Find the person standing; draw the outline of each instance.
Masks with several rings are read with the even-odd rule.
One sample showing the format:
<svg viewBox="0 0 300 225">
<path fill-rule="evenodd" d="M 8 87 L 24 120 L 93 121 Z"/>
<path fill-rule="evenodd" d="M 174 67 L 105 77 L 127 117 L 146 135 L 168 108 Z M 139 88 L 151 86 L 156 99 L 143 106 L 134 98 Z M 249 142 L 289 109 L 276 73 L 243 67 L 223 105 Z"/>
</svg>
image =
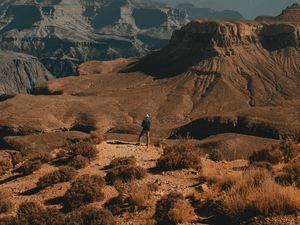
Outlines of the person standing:
<svg viewBox="0 0 300 225">
<path fill-rule="evenodd" d="M 141 144 L 141 140 L 142 136 L 146 135 L 147 142 L 146 143 L 147 147 L 149 147 L 150 141 L 150 136 L 151 124 L 151 120 L 149 115 L 148 113 L 142 122 L 142 125 L 141 125 L 143 129 L 142 130 L 140 134 L 138 139 L 138 143 L 139 145 Z"/>
</svg>

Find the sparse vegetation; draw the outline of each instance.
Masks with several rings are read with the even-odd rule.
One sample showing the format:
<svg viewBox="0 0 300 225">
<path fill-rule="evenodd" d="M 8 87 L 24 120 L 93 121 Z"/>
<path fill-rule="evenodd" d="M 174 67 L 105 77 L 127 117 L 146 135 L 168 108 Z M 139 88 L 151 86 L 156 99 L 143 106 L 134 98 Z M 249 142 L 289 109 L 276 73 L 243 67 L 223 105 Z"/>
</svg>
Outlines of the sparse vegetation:
<svg viewBox="0 0 300 225">
<path fill-rule="evenodd" d="M 269 148 L 264 149 L 257 152 L 254 152 L 249 158 L 250 163 L 257 162 L 263 162 L 261 161 L 268 162 L 274 164 L 276 164 L 280 162 L 288 162 L 292 160 L 297 157 L 300 153 L 300 147 L 290 140 L 283 140 L 279 145 L 275 145 Z"/>
<path fill-rule="evenodd" d="M 272 171 L 273 167 L 273 165 L 271 163 L 267 162 L 252 162 L 254 163 L 250 164 L 249 168 L 252 169 L 256 169 L 254 168 L 259 169 L 265 169 L 271 171 Z"/>
<path fill-rule="evenodd" d="M 191 204 L 186 200 L 182 194 L 178 193 L 171 193 L 167 195 L 162 197 L 156 204 L 155 218 L 157 222 L 157 224 L 162 224 L 160 225 L 167 224 L 171 225 L 173 224 L 186 223 L 192 221 L 193 218 L 195 214 L 194 215 L 194 210 Z"/>
<path fill-rule="evenodd" d="M 133 183 L 129 183 L 131 184 L 122 185 L 117 188 L 119 192 L 118 196 L 111 199 L 105 204 L 105 207 L 109 209 L 113 214 L 114 215 L 121 214 L 125 212 L 134 212 L 142 210 L 147 208 L 150 204 L 151 199 L 151 195 L 155 189 L 150 185 L 138 185 Z"/>
<path fill-rule="evenodd" d="M 11 160 L 11 161 L 13 165 L 13 167 L 14 167 L 20 163 L 24 161 L 24 159 L 20 152 L 16 151 L 12 151 L 14 152 L 10 152 Z"/>
<path fill-rule="evenodd" d="M 6 174 L 5 173 L 13 168 L 13 165 L 9 159 L 0 159 L 0 175 Z"/>
<path fill-rule="evenodd" d="M 76 156 L 69 161 L 68 165 L 78 170 L 86 167 L 89 163 L 89 159 L 80 155 L 78 155 Z"/>
<path fill-rule="evenodd" d="M 92 142 L 97 145 L 102 143 L 104 140 L 104 138 L 102 134 L 98 131 L 91 131 L 90 136 Z"/>
<path fill-rule="evenodd" d="M 67 143 L 66 148 L 66 149 L 71 156 L 76 156 L 80 155 L 89 159 L 89 160 L 93 160 L 97 157 L 98 151 L 94 144 L 88 139 L 87 140 L 83 140 L 76 142 L 71 142 Z"/>
<path fill-rule="evenodd" d="M 89 207 L 84 209 L 73 212 L 66 220 L 66 224 L 83 225 L 114 225 L 116 224 L 114 218 L 111 213 L 111 212 L 105 209 L 102 209 Z"/>
<path fill-rule="evenodd" d="M 129 182 L 131 181 L 143 179 L 146 175 L 147 173 L 145 169 L 139 166 L 128 166 L 124 165 L 126 166 L 118 166 L 113 168 L 108 171 L 106 176 L 106 180 L 108 184 L 114 184 L 114 183 L 119 181 L 122 182 Z"/>
<path fill-rule="evenodd" d="M 74 168 L 67 166 L 60 166 L 58 170 L 48 173 L 41 177 L 39 179 L 37 183 L 37 187 L 41 189 L 51 186 L 58 183 L 71 181 L 77 174 L 77 172 Z"/>
<path fill-rule="evenodd" d="M 158 160 L 157 165 L 157 169 L 161 171 L 174 170 L 187 169 L 191 168 L 196 169 L 200 169 L 201 167 L 201 159 L 199 153 L 195 150 L 191 149 L 187 146 L 182 145 L 180 146 L 173 146 L 167 147 L 164 149 L 164 153 L 162 157 Z"/>
<path fill-rule="evenodd" d="M 72 127 L 72 130 L 83 131 L 81 132 L 90 133 L 92 131 L 96 130 L 96 121 L 94 117 L 93 116 L 86 113 L 79 113 Z"/>
<path fill-rule="evenodd" d="M 13 208 L 13 204 L 10 200 L 10 197 L 8 193 L 4 191 L 0 191 L 0 213 L 5 213 L 10 212 Z"/>
<path fill-rule="evenodd" d="M 224 157 L 221 151 L 216 149 L 212 150 L 209 154 L 209 159 L 211 159 L 211 160 L 216 162 L 221 161 L 225 158 Z"/>
<path fill-rule="evenodd" d="M 52 158 L 50 154 L 51 153 L 45 152 L 38 152 L 40 153 L 35 153 L 35 154 L 31 156 L 30 160 L 33 161 L 40 161 L 42 163 L 48 163 Z"/>
<path fill-rule="evenodd" d="M 300 159 L 294 160 L 296 161 L 291 162 L 284 166 L 283 171 L 275 177 L 276 182 L 282 185 L 290 185 L 295 184 L 299 189 L 300 187 Z"/>
<path fill-rule="evenodd" d="M 224 186 L 219 185 L 223 182 L 216 182 L 217 187 L 213 185 L 211 188 L 216 191 L 216 194 L 211 194 L 211 196 L 207 197 L 206 201 L 202 201 L 198 210 L 201 211 L 205 210 L 210 212 L 214 216 L 222 221 L 226 220 L 227 221 L 231 221 L 230 224 L 239 224 L 248 220 L 256 216 L 264 216 L 281 215 L 297 213 L 300 209 L 300 191 L 292 187 L 283 187 L 275 183 L 271 173 L 269 171 L 260 169 L 253 169 L 245 172 L 245 173 L 235 177 L 228 187 L 226 192 L 222 192 Z M 224 181 L 224 175 L 219 177 Z"/>
<path fill-rule="evenodd" d="M 30 159 L 26 161 L 16 170 L 19 172 L 23 175 L 27 175 L 31 174 L 36 171 L 40 169 L 42 165 L 41 161 L 36 159 Z"/>
<path fill-rule="evenodd" d="M 108 167 L 111 168 L 109 169 L 115 168 L 119 166 L 136 166 L 137 162 L 135 158 L 135 157 L 131 156 L 133 157 L 125 157 L 117 158 L 112 160 Z"/>
<path fill-rule="evenodd" d="M 72 210 L 80 207 L 81 206 L 97 201 L 103 200 L 104 196 L 102 189 L 105 183 L 102 177 L 98 175 L 83 175 L 79 177 L 71 184 L 71 186 L 67 191 L 64 196 L 64 206 L 66 210 Z"/>
</svg>

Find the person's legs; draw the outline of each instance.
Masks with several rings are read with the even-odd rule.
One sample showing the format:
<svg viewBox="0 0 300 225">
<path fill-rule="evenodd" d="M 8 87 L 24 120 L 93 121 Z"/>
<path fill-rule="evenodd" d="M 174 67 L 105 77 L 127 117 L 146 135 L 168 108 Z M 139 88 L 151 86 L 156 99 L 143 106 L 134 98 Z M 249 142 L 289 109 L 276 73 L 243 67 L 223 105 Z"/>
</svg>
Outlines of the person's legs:
<svg viewBox="0 0 300 225">
<path fill-rule="evenodd" d="M 149 148 L 150 140 L 150 131 L 147 131 L 146 133 L 147 141 L 147 145 Z"/>
<path fill-rule="evenodd" d="M 145 130 L 143 129 L 140 134 L 138 139 L 138 143 L 140 146 L 141 142 L 141 139 L 144 134 L 145 134 Z"/>
</svg>

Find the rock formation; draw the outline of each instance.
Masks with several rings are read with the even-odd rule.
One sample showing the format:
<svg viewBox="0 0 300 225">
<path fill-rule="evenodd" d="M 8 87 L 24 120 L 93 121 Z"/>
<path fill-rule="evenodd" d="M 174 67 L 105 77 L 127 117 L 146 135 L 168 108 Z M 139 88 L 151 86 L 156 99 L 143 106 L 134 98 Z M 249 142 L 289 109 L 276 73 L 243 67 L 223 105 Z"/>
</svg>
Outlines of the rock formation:
<svg viewBox="0 0 300 225">
<path fill-rule="evenodd" d="M 142 58 L 122 59 L 111 61 L 92 61 L 82 64 L 79 69 L 80 76 L 76 76 L 53 80 L 39 88 L 57 94 L 53 96 L 46 96 L 42 93 L 35 96 L 27 95 L 19 95 L 0 104 L 0 136 L 45 133 L 91 127 L 107 132 L 136 134 L 140 127 L 140 121 L 147 112 L 153 119 L 153 133 L 158 136 L 171 137 L 186 135 L 202 138 L 212 135 L 229 132 L 276 139 L 285 136 L 299 136 L 300 116 L 300 75 L 299 26 L 298 22 L 277 19 L 257 21 L 207 20 L 199 19 L 191 22 L 174 33 L 168 46 L 157 52 Z"/>
<path fill-rule="evenodd" d="M 0 68 L 0 96 L 11 95 L 22 92 L 28 92 L 37 85 L 43 82 L 53 79 L 54 77 L 37 59 L 36 57 L 31 56 L 20 53 L 9 52 L 5 51 L 1 51 L 0 54 L 1 61 Z"/>
<path fill-rule="evenodd" d="M 0 48 L 32 55 L 37 56 L 40 60 L 54 75 L 58 76 L 71 75 L 76 73 L 77 66 L 84 61 L 93 59 L 106 60 L 122 57 L 139 56 L 144 55 L 165 45 L 169 39 L 174 29 L 177 29 L 187 22 L 186 15 L 178 10 L 165 7 L 161 4 L 150 1 L 136 0 L 107 0 L 103 1 L 85 0 L 59 0 L 55 1 L 39 0 L 32 1 L 28 0 L 7 0 L 0 4 L 0 15 L 3 15 L 0 21 Z"/>
</svg>

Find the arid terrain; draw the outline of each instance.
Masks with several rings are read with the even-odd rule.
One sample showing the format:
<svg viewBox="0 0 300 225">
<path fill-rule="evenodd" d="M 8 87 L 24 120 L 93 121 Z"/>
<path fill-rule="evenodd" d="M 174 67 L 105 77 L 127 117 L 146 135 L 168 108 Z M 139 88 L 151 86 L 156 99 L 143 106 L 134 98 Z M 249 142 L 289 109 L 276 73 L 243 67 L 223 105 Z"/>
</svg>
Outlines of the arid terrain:
<svg viewBox="0 0 300 225">
<path fill-rule="evenodd" d="M 30 94 L 18 94 L 0 102 L 0 225 L 23 224 L 77 224 L 131 224 L 135 225 L 166 224 L 299 224 L 300 200 L 300 119 L 300 5 L 294 4 L 286 9 L 277 17 L 261 17 L 254 21 L 240 20 L 218 20 L 196 19 L 174 32 L 168 46 L 142 58 L 123 58 L 111 61 L 89 61 L 80 65 L 77 75 L 44 82 L 30 91 Z M 141 123 L 146 114 L 150 114 L 152 122 L 150 147 L 136 145 L 136 141 L 141 130 Z"/>
</svg>

